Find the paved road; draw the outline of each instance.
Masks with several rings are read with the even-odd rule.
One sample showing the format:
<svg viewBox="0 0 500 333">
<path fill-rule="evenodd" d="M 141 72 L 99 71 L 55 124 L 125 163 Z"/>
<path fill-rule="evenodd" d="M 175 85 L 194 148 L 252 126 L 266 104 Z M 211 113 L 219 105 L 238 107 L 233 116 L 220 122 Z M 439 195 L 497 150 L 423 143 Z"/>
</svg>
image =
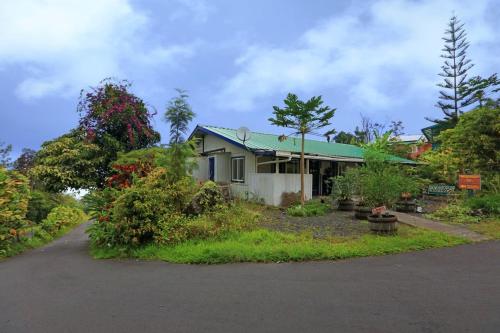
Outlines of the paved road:
<svg viewBox="0 0 500 333">
<path fill-rule="evenodd" d="M 332 262 L 276 264 L 241 264 L 210 266 L 176 265 L 161 262 L 121 261 L 98 261 L 90 259 L 87 254 L 87 242 L 83 226 L 45 248 L 32 251 L 0 263 L 0 332 L 239 332 L 500 332 L 500 242 L 488 242 L 452 248 L 397 255 Z"/>
</svg>

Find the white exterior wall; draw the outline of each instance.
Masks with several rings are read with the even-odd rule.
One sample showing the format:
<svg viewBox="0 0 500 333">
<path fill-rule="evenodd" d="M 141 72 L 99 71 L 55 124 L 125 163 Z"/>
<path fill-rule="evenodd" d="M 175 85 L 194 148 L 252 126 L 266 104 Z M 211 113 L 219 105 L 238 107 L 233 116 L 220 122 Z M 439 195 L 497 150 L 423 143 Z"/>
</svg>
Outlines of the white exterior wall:
<svg viewBox="0 0 500 333">
<path fill-rule="evenodd" d="M 210 157 L 215 157 L 215 182 L 231 182 L 231 157 L 245 157 L 245 183 L 246 185 L 249 173 L 254 173 L 256 169 L 256 160 L 254 154 L 244 149 L 213 135 L 206 135 L 204 139 L 204 148 L 200 143 L 199 152 L 200 154 L 202 146 L 205 152 L 224 148 L 226 152 L 220 152 L 214 153 L 209 156 L 202 156 L 198 158 L 198 169 L 193 172 L 193 176 L 197 179 L 203 181 L 208 180 L 209 176 L 208 159 Z"/>
<path fill-rule="evenodd" d="M 252 195 L 258 198 L 262 198 L 266 204 L 277 206 L 281 204 L 281 197 L 284 192 L 300 192 L 300 174 L 284 174 L 262 173 L 254 173 L 250 175 L 248 189 Z M 312 175 L 306 173 L 304 176 L 305 199 L 307 200 L 312 198 Z"/>
</svg>

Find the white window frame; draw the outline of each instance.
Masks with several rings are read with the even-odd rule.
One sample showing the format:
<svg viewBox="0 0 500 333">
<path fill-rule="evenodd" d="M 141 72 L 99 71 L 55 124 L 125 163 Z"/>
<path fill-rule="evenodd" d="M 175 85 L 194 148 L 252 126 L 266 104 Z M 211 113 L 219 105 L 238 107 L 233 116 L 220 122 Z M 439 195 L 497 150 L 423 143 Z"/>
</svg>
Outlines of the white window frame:
<svg viewBox="0 0 500 333">
<path fill-rule="evenodd" d="M 231 160 L 231 180 L 232 182 L 236 182 L 243 183 L 245 180 L 245 158 L 244 156 L 241 156 L 237 157 L 232 157 Z M 242 163 L 243 168 L 242 173 L 240 176 L 239 171 L 240 173 L 239 163 Z M 236 177 L 235 179 L 234 175 L 233 171 L 236 171 Z M 236 162 L 236 169 L 234 166 L 234 162 Z"/>
</svg>

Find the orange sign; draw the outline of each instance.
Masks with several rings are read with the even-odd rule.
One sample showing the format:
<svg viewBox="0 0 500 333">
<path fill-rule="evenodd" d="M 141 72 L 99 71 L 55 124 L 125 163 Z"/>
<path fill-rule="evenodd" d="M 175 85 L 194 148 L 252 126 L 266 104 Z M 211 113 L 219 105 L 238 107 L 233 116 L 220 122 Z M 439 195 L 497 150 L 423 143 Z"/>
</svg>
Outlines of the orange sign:
<svg viewBox="0 0 500 333">
<path fill-rule="evenodd" d="M 458 187 L 461 189 L 478 190 L 482 189 L 481 188 L 481 179 L 480 175 L 459 175 L 458 183 Z"/>
</svg>

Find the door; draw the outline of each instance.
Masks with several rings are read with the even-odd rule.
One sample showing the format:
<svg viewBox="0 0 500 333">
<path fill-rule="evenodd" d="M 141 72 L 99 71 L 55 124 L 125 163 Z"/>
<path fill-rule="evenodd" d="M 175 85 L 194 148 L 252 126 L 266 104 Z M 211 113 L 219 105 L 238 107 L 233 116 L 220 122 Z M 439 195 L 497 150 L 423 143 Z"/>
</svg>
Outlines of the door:
<svg viewBox="0 0 500 333">
<path fill-rule="evenodd" d="M 215 167 L 215 158 L 213 157 L 209 157 L 208 162 L 209 160 L 209 179 L 212 181 L 214 181 Z"/>
<path fill-rule="evenodd" d="M 312 174 L 312 195 L 315 196 L 320 195 L 320 161 L 314 160 L 310 160 L 309 163 L 309 173 Z"/>
</svg>

